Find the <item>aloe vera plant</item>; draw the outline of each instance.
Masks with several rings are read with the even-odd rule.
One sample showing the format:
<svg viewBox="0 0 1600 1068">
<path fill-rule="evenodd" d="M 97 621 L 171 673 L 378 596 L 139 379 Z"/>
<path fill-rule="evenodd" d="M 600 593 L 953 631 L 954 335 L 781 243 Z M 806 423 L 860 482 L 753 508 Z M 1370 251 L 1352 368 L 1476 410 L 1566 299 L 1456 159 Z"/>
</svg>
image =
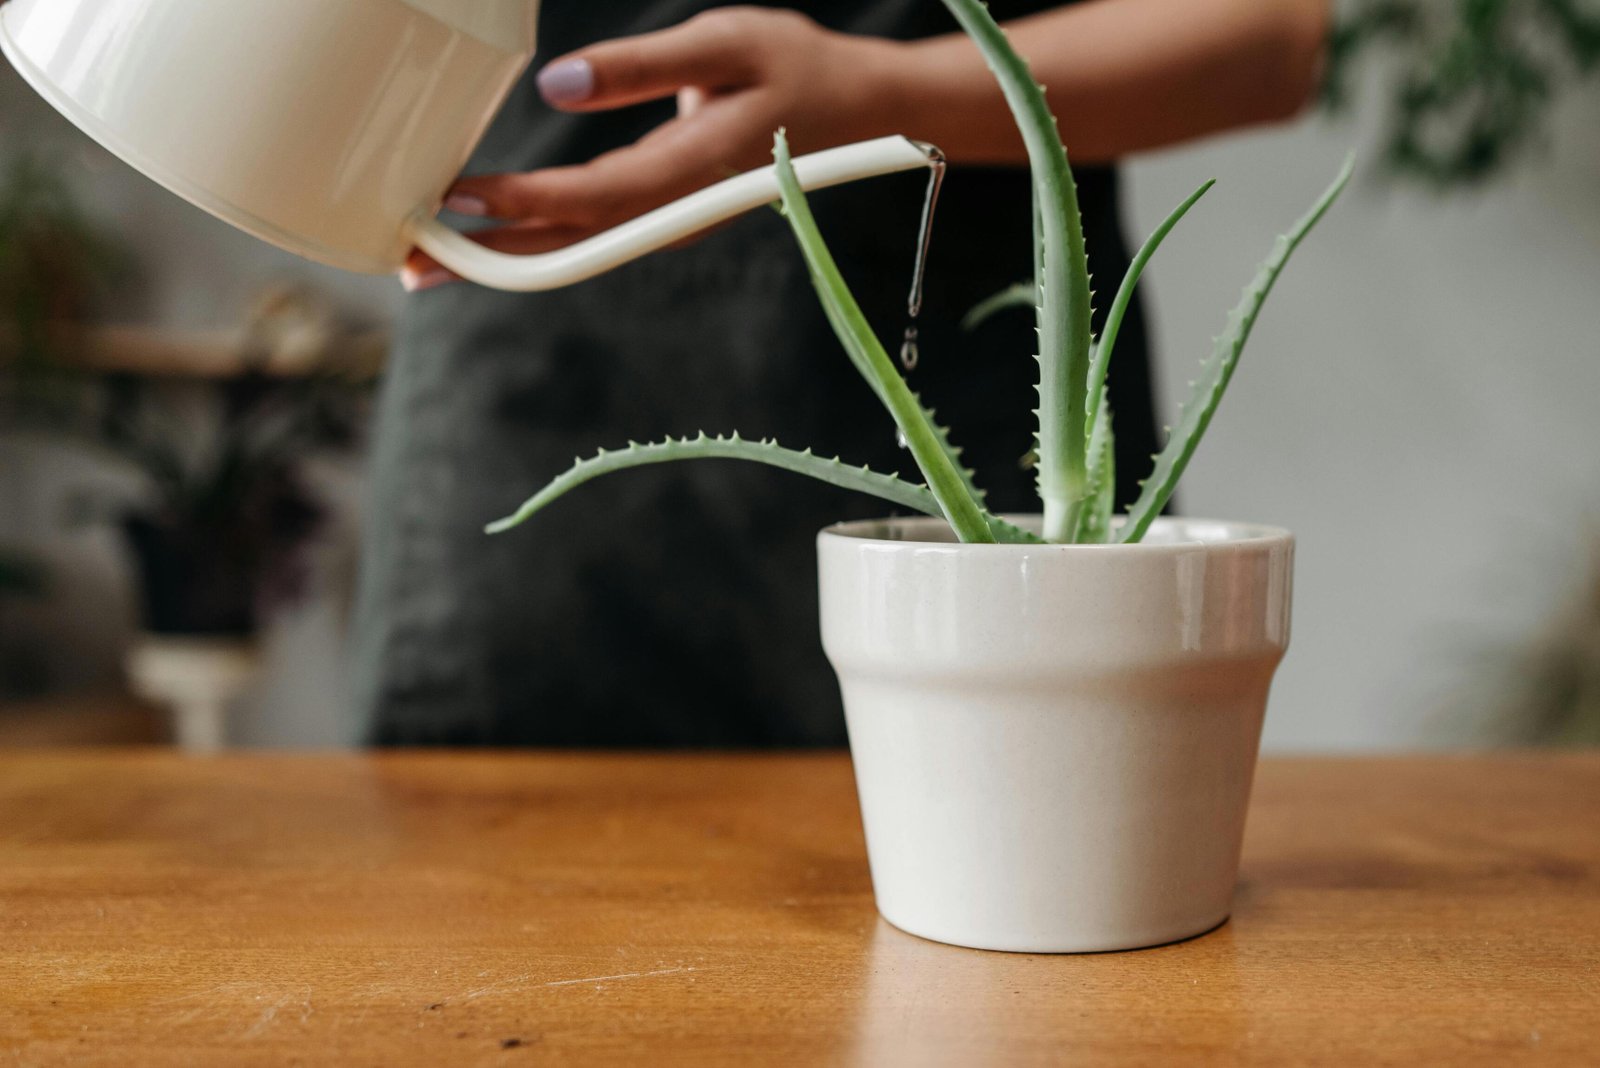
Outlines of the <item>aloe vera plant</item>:
<svg viewBox="0 0 1600 1068">
<path fill-rule="evenodd" d="M 1211 187 L 1209 180 L 1173 211 L 1140 248 L 1118 289 L 1098 340 L 1091 334 L 1091 291 L 1076 189 L 1068 158 L 1044 92 L 980 0 L 942 0 L 963 29 L 976 42 L 1003 91 L 1028 151 L 1035 207 L 1034 278 L 1003 291 L 972 310 L 969 324 L 1010 305 L 1032 304 L 1038 321 L 1039 402 L 1034 463 L 1043 516 L 1040 536 L 1021 529 L 988 512 L 983 495 L 950 438 L 902 377 L 859 307 L 829 252 L 791 165 L 783 130 L 775 135 L 774 157 L 782 191 L 781 208 L 793 231 L 823 309 L 851 361 L 892 417 L 926 482 L 920 484 L 765 440 L 705 435 L 638 443 L 579 460 L 509 516 L 489 525 L 491 534 L 517 525 L 579 485 L 603 474 L 653 464 L 703 457 L 755 461 L 879 497 L 901 507 L 944 518 L 962 542 L 1137 543 L 1169 500 L 1221 400 L 1266 297 L 1292 254 L 1342 191 L 1353 169 L 1350 159 L 1306 214 L 1277 243 L 1246 288 L 1191 386 L 1191 391 L 1137 498 L 1120 524 L 1114 522 L 1115 446 L 1105 385 L 1122 319 L 1145 267 L 1168 233 Z"/>
</svg>

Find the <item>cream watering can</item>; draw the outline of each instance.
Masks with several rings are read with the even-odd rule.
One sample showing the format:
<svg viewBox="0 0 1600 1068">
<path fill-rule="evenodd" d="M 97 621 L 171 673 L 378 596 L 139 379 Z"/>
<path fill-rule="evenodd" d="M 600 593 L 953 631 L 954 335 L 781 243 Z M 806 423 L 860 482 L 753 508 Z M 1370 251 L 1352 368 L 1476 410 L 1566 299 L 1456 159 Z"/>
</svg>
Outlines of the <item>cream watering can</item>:
<svg viewBox="0 0 1600 1068">
<path fill-rule="evenodd" d="M 488 251 L 434 218 L 446 190 L 534 53 L 537 0 L 10 0 L 0 7 L 0 49 L 34 89 L 87 134 L 147 176 L 240 229 L 309 259 L 368 274 L 395 272 L 415 245 L 464 278 L 505 290 L 533 291 L 576 283 L 779 197 L 772 167 L 736 176 L 564 249 L 531 256 Z M 793 162 L 802 186 L 811 189 L 931 164 L 927 148 L 900 137 L 887 137 L 801 156 Z"/>
</svg>

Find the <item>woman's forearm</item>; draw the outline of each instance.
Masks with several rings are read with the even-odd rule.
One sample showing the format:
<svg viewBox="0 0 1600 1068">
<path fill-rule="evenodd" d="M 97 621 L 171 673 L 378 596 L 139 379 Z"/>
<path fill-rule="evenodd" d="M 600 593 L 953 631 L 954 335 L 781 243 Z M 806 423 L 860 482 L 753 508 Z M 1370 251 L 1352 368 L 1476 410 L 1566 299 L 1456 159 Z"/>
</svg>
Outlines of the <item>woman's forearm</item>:
<svg viewBox="0 0 1600 1068">
<path fill-rule="evenodd" d="M 1072 158 L 1086 162 L 1102 161 L 1227 129 L 1288 118 L 1309 101 L 1318 78 L 1328 18 L 1328 0 L 1096 0 L 1007 23 L 1009 37 L 1046 89 Z M 965 162 L 1014 164 L 1026 158 L 1002 96 L 976 48 L 963 34 L 952 35 L 883 47 L 868 76 L 874 125 L 938 144 L 953 158 Z"/>
<path fill-rule="evenodd" d="M 1021 164 L 1026 154 L 1001 92 L 972 42 L 960 33 L 911 43 L 834 32 L 793 11 L 759 6 L 715 7 L 669 29 L 594 44 L 555 59 L 539 74 L 539 87 L 550 105 L 573 112 L 601 111 L 676 96 L 679 114 L 636 141 L 581 164 L 460 179 L 447 201 L 453 211 L 488 216 L 510 224 L 476 231 L 473 239 L 501 251 L 525 253 L 560 247 L 706 187 L 734 172 L 769 163 L 774 129 L 786 126 L 798 151 L 812 151 L 896 132 L 937 144 L 959 163 Z M 1011 38 L 1046 87 L 1072 157 L 1082 163 L 1104 160 L 1226 129 L 1287 117 L 1307 101 L 1316 80 L 1326 29 L 1328 0 L 1092 0 L 1007 24 Z M 418 288 L 449 280 L 449 273 L 418 252 L 407 269 L 407 285 Z"/>
</svg>

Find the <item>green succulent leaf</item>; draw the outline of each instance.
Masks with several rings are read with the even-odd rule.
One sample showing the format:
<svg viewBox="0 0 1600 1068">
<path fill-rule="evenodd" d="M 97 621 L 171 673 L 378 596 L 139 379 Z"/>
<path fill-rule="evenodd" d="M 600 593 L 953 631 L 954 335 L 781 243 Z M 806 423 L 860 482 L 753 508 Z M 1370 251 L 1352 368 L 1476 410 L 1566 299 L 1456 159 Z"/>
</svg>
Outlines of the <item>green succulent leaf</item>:
<svg viewBox="0 0 1600 1068">
<path fill-rule="evenodd" d="M 999 312 L 1015 307 L 1036 308 L 1038 299 L 1038 288 L 1035 282 L 1020 282 L 1005 288 L 973 306 L 963 318 L 960 325 L 964 331 L 972 331 Z"/>
<path fill-rule="evenodd" d="M 894 419 L 926 485 L 763 441 L 732 436 L 673 438 L 582 458 L 532 496 L 514 514 L 487 526 L 492 534 L 514 527 L 573 489 L 603 474 L 659 463 L 708 458 L 758 462 L 887 500 L 899 507 L 944 519 L 962 542 L 1138 542 L 1166 504 L 1211 421 L 1268 294 L 1295 250 L 1338 197 L 1351 176 L 1352 159 L 1304 217 L 1276 243 L 1230 315 L 1138 497 L 1121 528 L 1113 530 L 1116 478 L 1115 440 L 1106 382 L 1120 328 L 1143 271 L 1167 235 L 1214 183 L 1208 181 L 1174 210 L 1146 240 L 1123 277 L 1098 344 L 1091 333 L 1092 300 L 1077 193 L 1067 154 L 1044 92 L 980 0 L 941 0 L 980 50 L 1001 88 L 1027 147 L 1032 179 L 1034 280 L 1007 288 L 974 307 L 962 321 L 968 331 L 1005 308 L 1033 304 L 1039 336 L 1038 430 L 1031 456 L 1044 514 L 1043 539 L 992 514 L 948 432 L 909 387 L 858 306 L 822 237 L 796 175 L 782 130 L 775 137 L 774 156 L 781 195 L 779 209 L 793 231 L 828 321 L 856 369 Z"/>
<path fill-rule="evenodd" d="M 987 492 L 977 484 L 974 470 L 965 466 L 962 457 L 964 451 L 950 440 L 950 430 L 938 422 L 936 410 L 922 405 L 920 394 L 913 392 L 912 396 L 932 430 L 939 445 L 957 474 L 965 490 L 979 506 L 986 506 Z"/>
<path fill-rule="evenodd" d="M 857 368 L 891 414 L 949 524 L 962 542 L 990 542 L 995 540 L 968 472 L 963 469 L 944 432 L 938 428 L 896 369 L 847 286 L 815 222 L 804 193 L 793 169 L 785 136 L 781 130 L 775 137 L 774 155 L 784 211 L 801 249 L 817 292 L 833 328 Z"/>
<path fill-rule="evenodd" d="M 648 465 L 694 459 L 727 459 L 753 461 L 812 477 L 842 488 L 868 493 L 914 511 L 940 515 L 938 505 L 925 486 L 919 486 L 894 476 L 844 464 L 841 459 L 820 457 L 809 451 L 787 449 L 770 440 L 753 441 L 736 434 L 711 436 L 702 433 L 693 438 L 670 438 L 656 443 L 629 443 L 624 449 L 602 450 L 592 457 L 575 460 L 573 466 L 546 485 L 509 516 L 487 525 L 487 533 L 500 533 L 521 524 L 563 495 L 602 475 Z"/>
<path fill-rule="evenodd" d="M 1012 524 L 1005 519 L 986 512 L 985 517 L 995 538 L 996 542 L 1004 544 L 1045 544 L 1044 539 Z"/>
<path fill-rule="evenodd" d="M 1102 402 L 1112 354 L 1122 321 L 1144 269 L 1167 235 L 1191 208 L 1216 182 L 1210 178 L 1171 213 L 1152 233 L 1130 263 L 1107 315 L 1105 325 L 1095 349 L 1089 375 L 1086 403 L 1090 414 L 1089 439 L 1091 443 L 1100 412 L 1106 410 Z"/>
<path fill-rule="evenodd" d="M 1044 92 L 980 0 L 943 0 L 948 9 L 978 47 L 998 81 L 1018 125 L 1030 160 L 1037 208 L 1036 251 L 1040 339 L 1040 395 L 1037 476 L 1044 513 L 1044 537 L 1051 541 L 1066 541 L 1075 524 L 1075 513 L 1089 489 L 1086 465 L 1086 394 L 1090 353 L 1091 294 L 1077 192 L 1064 147 Z"/>
<path fill-rule="evenodd" d="M 866 347 L 858 344 L 852 327 L 836 305 L 824 300 L 823 307 L 831 327 L 844 345 L 854 365 L 887 409 L 890 404 L 883 381 L 874 369 Z M 913 392 L 911 397 L 923 419 L 932 430 L 937 443 L 967 493 L 981 506 L 986 502 L 986 492 L 977 484 L 974 471 L 963 464 L 961 448 L 950 439 L 950 430 L 938 422 L 935 411 L 922 405 L 920 395 Z M 827 282 L 811 269 L 808 261 L 808 270 L 814 286 L 820 294 Z M 872 342 L 877 343 L 876 336 L 872 334 Z"/>
<path fill-rule="evenodd" d="M 710 436 L 703 433 L 693 438 L 671 438 L 655 443 L 631 443 L 619 450 L 602 450 L 592 457 L 575 460 L 573 466 L 546 485 L 509 516 L 487 525 L 487 533 L 498 534 L 519 525 L 564 495 L 594 479 L 610 473 L 667 462 L 707 459 L 727 459 L 755 462 L 815 478 L 840 488 L 867 493 L 913 511 L 942 518 L 941 506 L 928 487 L 862 467 L 848 465 L 838 458 L 819 457 L 809 450 L 798 451 L 782 447 L 772 440 L 753 441 L 736 435 Z M 991 540 L 1016 543 L 1035 542 L 1040 539 L 1001 519 L 984 512 L 982 518 L 992 533 Z"/>
<path fill-rule="evenodd" d="M 1118 532 L 1117 541 L 1127 543 L 1138 542 L 1165 505 L 1209 425 L 1261 309 L 1276 280 L 1297 247 L 1335 201 L 1347 183 L 1353 170 L 1353 156 L 1347 158 L 1335 180 L 1288 233 L 1279 237 L 1274 248 L 1245 289 L 1194 384 L 1192 393 L 1181 409 L 1179 421 L 1172 430 L 1149 478 L 1143 481 L 1141 494 L 1129 511 L 1127 521 Z"/>
<path fill-rule="evenodd" d="M 1080 510 L 1073 539 L 1076 543 L 1105 543 L 1110 539 L 1116 489 L 1115 443 L 1112 424 L 1112 416 L 1105 396 L 1102 392 L 1090 444 L 1087 460 L 1091 483 L 1091 491 L 1088 506 Z"/>
<path fill-rule="evenodd" d="M 830 325 L 843 344 L 854 365 L 887 409 L 891 403 L 886 392 L 885 380 L 875 369 L 867 346 L 859 344 L 854 328 L 843 314 L 840 306 L 825 299 L 821 302 Z M 920 395 L 911 392 L 911 398 L 922 418 L 932 430 L 934 438 L 965 491 L 981 506 L 986 500 L 986 492 L 976 484 L 974 471 L 963 464 L 961 448 L 952 442 L 949 429 L 938 422 L 934 410 L 922 405 Z M 814 286 L 820 295 L 828 283 L 807 262 L 808 272 Z M 879 345 L 875 334 L 871 334 L 871 343 Z M 890 372 L 896 380 L 900 378 L 896 373 Z"/>
</svg>

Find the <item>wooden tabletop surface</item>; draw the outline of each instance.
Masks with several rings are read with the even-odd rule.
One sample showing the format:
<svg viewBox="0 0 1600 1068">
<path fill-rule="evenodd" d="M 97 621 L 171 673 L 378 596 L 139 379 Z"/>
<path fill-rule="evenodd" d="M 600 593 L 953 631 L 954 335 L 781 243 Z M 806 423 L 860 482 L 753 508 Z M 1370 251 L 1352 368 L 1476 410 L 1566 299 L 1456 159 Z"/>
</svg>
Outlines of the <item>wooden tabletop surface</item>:
<svg viewBox="0 0 1600 1068">
<path fill-rule="evenodd" d="M 1591 1065 L 1600 1061 L 1600 755 L 1265 761 L 1259 772 L 1233 921 L 1198 940 L 1134 953 L 1058 957 L 980 953 L 922 941 L 881 923 L 873 909 L 850 768 L 845 756 L 647 756 L 426 754 L 185 758 L 158 752 L 48 753 L 0 756 L 0 1065 L 850 1064 L 854 1065 L 1199 1064 Z"/>
</svg>

